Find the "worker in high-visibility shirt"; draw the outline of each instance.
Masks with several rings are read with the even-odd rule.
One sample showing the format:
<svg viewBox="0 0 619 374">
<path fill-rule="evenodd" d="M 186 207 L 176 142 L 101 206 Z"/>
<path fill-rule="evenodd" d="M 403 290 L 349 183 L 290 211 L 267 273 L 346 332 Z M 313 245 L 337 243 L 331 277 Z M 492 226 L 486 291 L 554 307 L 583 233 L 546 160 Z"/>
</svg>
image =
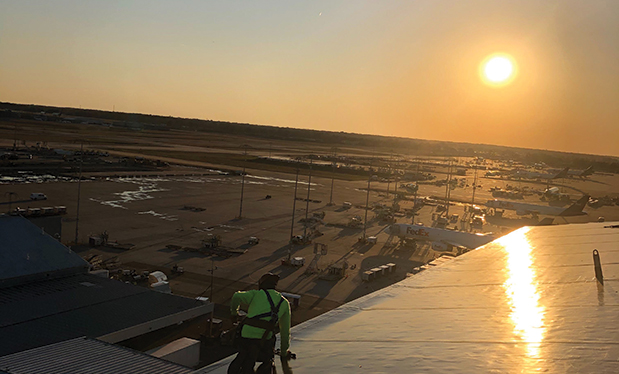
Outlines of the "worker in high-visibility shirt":
<svg viewBox="0 0 619 374">
<path fill-rule="evenodd" d="M 259 281 L 259 290 L 241 291 L 235 293 L 231 300 L 231 312 L 234 319 L 238 316 L 239 307 L 247 311 L 247 316 L 241 323 L 238 328 L 242 328 L 238 345 L 239 352 L 228 368 L 228 374 L 254 373 L 254 366 L 256 362 L 262 362 L 256 373 L 270 373 L 273 366 L 274 348 L 276 340 L 275 336 L 279 330 L 281 339 L 280 356 L 285 361 L 289 359 L 291 354 L 288 350 L 290 343 L 290 304 L 275 288 L 279 280 L 279 275 L 268 273 L 262 276 Z"/>
</svg>

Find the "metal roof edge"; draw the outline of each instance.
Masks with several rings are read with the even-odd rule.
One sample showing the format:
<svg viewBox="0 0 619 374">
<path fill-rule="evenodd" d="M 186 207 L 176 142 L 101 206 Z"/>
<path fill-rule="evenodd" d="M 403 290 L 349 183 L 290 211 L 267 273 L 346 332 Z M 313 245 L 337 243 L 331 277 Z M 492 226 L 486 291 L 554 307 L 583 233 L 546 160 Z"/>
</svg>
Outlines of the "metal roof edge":
<svg viewBox="0 0 619 374">
<path fill-rule="evenodd" d="M 189 309 L 140 324 L 97 337 L 96 339 L 108 343 L 116 343 L 122 341 L 151 332 L 191 319 L 209 313 L 213 310 L 213 303 L 209 303 Z"/>
</svg>

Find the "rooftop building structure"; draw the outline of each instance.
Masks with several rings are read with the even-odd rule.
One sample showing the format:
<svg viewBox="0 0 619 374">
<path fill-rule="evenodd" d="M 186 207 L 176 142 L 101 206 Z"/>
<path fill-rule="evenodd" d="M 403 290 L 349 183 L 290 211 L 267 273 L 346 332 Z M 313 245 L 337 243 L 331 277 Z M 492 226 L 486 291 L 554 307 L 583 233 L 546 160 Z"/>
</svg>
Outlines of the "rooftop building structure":
<svg viewBox="0 0 619 374">
<path fill-rule="evenodd" d="M 396 284 L 353 301 L 293 328 L 291 348 L 299 357 L 290 364 L 295 374 L 312 373 L 484 373 L 546 372 L 551 373 L 619 373 L 619 225 L 615 223 L 586 223 L 522 228 L 466 254 L 410 277 Z M 202 369 L 199 373 L 220 374 L 225 373 L 231 357 Z M 603 283 L 596 278 L 593 255 L 595 249 L 600 254 Z"/>
<path fill-rule="evenodd" d="M 0 288 L 8 287 L 13 285 L 24 284 L 32 281 L 48 279 L 87 272 L 89 267 L 88 263 L 68 248 L 49 235 L 42 229 L 31 223 L 26 219 L 20 216 L 0 215 Z"/>
<path fill-rule="evenodd" d="M 15 374 L 85 373 L 98 374 L 114 374 L 121 373 L 144 374 L 189 374 L 194 370 L 149 355 L 126 348 L 92 339 L 81 337 L 0 357 L 0 373 Z"/>
<path fill-rule="evenodd" d="M 89 264 L 79 256 L 24 218 L 17 216 L 0 216 L 0 357 L 35 348 L 81 337 L 94 338 L 110 343 L 119 342 L 211 313 L 212 304 L 188 298 L 153 291 L 147 288 L 89 274 Z"/>
</svg>

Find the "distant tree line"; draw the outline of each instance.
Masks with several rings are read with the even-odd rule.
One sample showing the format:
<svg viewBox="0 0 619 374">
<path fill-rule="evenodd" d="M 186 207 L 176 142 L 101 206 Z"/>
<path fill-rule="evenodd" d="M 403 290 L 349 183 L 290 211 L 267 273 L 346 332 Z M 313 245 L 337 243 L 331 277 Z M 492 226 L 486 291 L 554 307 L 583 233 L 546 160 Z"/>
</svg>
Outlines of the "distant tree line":
<svg viewBox="0 0 619 374">
<path fill-rule="evenodd" d="M 164 125 L 171 129 L 238 135 L 265 139 L 313 142 L 323 145 L 337 145 L 338 147 L 355 146 L 371 147 L 385 154 L 389 152 L 423 156 L 478 157 L 497 159 L 512 160 L 530 164 L 542 161 L 552 167 L 568 167 L 580 169 L 593 165 L 596 171 L 619 173 L 619 159 L 611 157 L 501 146 L 416 139 L 319 130 L 314 130 L 209 120 L 183 118 L 135 113 L 113 112 L 99 110 L 10 103 L 0 102 L 0 109 L 5 112 L 0 114 L 0 118 L 10 117 L 6 112 L 54 113 L 59 117 L 85 117 L 111 121 L 136 122 L 142 123 Z"/>
</svg>

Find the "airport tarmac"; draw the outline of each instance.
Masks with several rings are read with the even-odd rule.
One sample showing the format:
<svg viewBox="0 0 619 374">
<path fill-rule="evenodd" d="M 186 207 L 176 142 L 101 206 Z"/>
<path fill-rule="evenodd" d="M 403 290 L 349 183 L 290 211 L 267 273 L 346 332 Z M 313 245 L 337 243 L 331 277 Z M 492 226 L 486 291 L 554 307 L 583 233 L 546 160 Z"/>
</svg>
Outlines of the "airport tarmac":
<svg viewBox="0 0 619 374">
<path fill-rule="evenodd" d="M 322 235 L 313 241 L 328 245 L 328 254 L 320 258 L 318 267 L 322 269 L 345 260 L 355 270 L 348 270 L 346 277 L 337 281 L 322 280 L 316 275 L 304 275 L 306 266 L 299 269 L 282 266 L 280 260 L 288 255 L 295 175 L 249 170 L 245 180 L 242 218 L 238 219 L 240 206 L 241 176 L 224 174 L 211 170 L 212 175 L 188 176 L 169 176 L 173 174 L 204 174 L 206 169 L 179 167 L 160 173 L 168 176 L 133 178 L 112 178 L 81 182 L 79 242 L 86 243 L 89 236 L 107 231 L 111 240 L 135 245 L 132 250 L 122 251 L 111 248 L 89 249 L 80 254 L 84 256 L 96 253 L 104 257 L 117 256 L 122 263 L 141 264 L 151 270 L 168 270 L 176 263 L 188 272 L 210 277 L 211 258 L 215 260 L 215 277 L 250 286 L 266 271 L 273 271 L 283 276 L 279 287 L 285 291 L 330 301 L 338 305 L 396 281 L 369 283 L 361 282 L 362 271 L 390 262 L 397 263 L 399 280 L 415 267 L 440 255 L 427 246 L 412 250 L 396 250 L 383 246 L 389 237 L 383 231 L 388 224 L 377 220 L 373 211 L 368 212 L 367 236 L 378 236 L 378 242 L 373 245 L 362 245 L 357 241 L 364 229 L 345 227 L 352 216 L 364 217 L 367 182 L 335 180 L 333 196 L 334 206 L 329 206 L 331 179 L 312 177 L 309 204 L 302 200 L 296 200 L 294 235 L 302 235 L 304 230 L 299 220 L 305 217 L 305 207 L 309 205 L 309 217 L 316 212 L 325 212 L 324 225 L 318 226 Z M 0 193 L 16 192 L 20 198 L 12 207 L 65 205 L 70 213 L 64 218 L 62 241 L 68 243 L 74 240 L 78 183 L 72 182 L 0 185 Z M 168 249 L 166 245 L 199 248 L 208 234 L 221 235 L 224 247 L 248 250 L 243 254 L 226 259 L 193 252 Z M 185 285 L 181 276 L 172 281 L 172 290 L 183 294 L 195 295 L 204 293 L 207 286 L 193 280 Z M 369 203 L 391 204 L 393 194 L 387 195 L 387 183 L 372 182 Z M 604 214 L 609 220 L 618 219 L 619 208 L 604 207 L 582 217 L 568 217 L 569 222 L 589 221 Z M 486 187 L 509 183 L 481 178 L 475 201 L 483 202 L 493 197 Z M 312 244 L 291 246 L 291 255 L 305 257 L 307 265 L 314 256 Z M 421 184 L 419 196 L 440 196 L 445 194 L 445 187 Z M 414 220 L 430 226 L 435 206 L 425 206 Z M 465 201 L 471 198 L 472 187 L 455 189 L 451 193 L 451 199 Z M 296 197 L 303 199 L 307 197 L 307 176 L 300 175 Z M 46 201 L 22 201 L 33 192 L 43 192 L 49 197 Z M 456 203 L 450 207 L 450 213 L 464 217 L 464 206 Z M 502 232 L 508 229 L 488 224 L 484 231 Z M 246 244 L 250 236 L 259 237 L 260 243 L 253 246 Z M 353 207 L 347 210 L 341 206 L 344 201 L 352 202 Z M 580 188 L 594 182 L 572 182 Z M 398 222 L 411 223 L 411 218 L 399 217 Z M 402 208 L 412 207 L 412 201 L 403 201 Z M 390 193 L 395 188 L 391 182 Z"/>
<path fill-rule="evenodd" d="M 241 176 L 222 172 L 231 166 L 161 157 L 173 165 L 156 171 L 107 173 L 89 172 L 80 187 L 79 243 L 87 243 L 89 236 L 107 232 L 111 241 L 134 246 L 129 250 L 105 247 L 73 246 L 84 258 L 96 254 L 105 259 L 117 257 L 121 267 L 152 271 L 161 269 L 169 274 L 173 265 L 185 267 L 186 274 L 171 277 L 172 292 L 189 296 L 210 296 L 210 271 L 214 267 L 213 301 L 224 306 L 235 290 L 253 287 L 264 272 L 273 271 L 282 277 L 279 288 L 284 291 L 302 295 L 301 307 L 293 313 L 293 321 L 297 323 L 404 278 L 416 267 L 442 254 L 423 244 L 413 248 L 391 246 L 384 230 L 389 223 L 378 221 L 375 211 L 368 211 L 367 236 L 377 236 L 377 244 L 363 244 L 358 241 L 364 229 L 347 227 L 350 218 L 356 216 L 364 220 L 367 181 L 335 179 L 332 205 L 330 206 L 331 178 L 312 176 L 309 205 L 304 200 L 307 196 L 308 175 L 299 176 L 293 235 L 302 235 L 304 230 L 300 220 L 314 213 L 325 213 L 324 223 L 317 228 L 322 234 L 310 244 L 289 246 L 296 175 L 282 172 L 248 169 L 243 192 L 242 218 L 238 218 L 240 212 Z M 62 242 L 70 244 L 75 237 L 78 183 L 74 180 L 49 180 L 43 183 L 0 183 L 0 194 L 6 198 L 0 209 L 8 209 L 8 193 L 13 192 L 11 208 L 66 205 L 68 213 L 63 219 Z M 556 182 L 575 200 L 584 192 L 597 195 L 618 194 L 619 176 L 596 174 L 587 181 L 568 179 Z M 511 186 L 541 190 L 547 186 L 542 183 L 483 178 L 480 173 L 475 198 L 477 205 L 493 198 L 488 188 Z M 316 266 L 323 271 L 331 265 L 341 266 L 345 260 L 348 268 L 344 277 L 334 280 L 321 279 L 319 274 L 305 274 L 314 256 L 314 243 L 326 244 L 328 253 L 320 258 Z M 465 217 L 464 202 L 471 203 L 473 176 L 470 169 L 464 184 L 451 191 L 450 213 Z M 226 259 L 190 250 L 201 247 L 209 234 L 221 235 L 222 246 L 246 252 Z M 557 218 L 555 223 L 595 221 L 602 215 L 608 220 L 619 220 L 619 207 L 604 207 L 596 209 L 587 207 L 588 216 Z M 379 203 L 392 205 L 395 183 L 372 181 L 369 206 Z M 167 146 L 173 139 L 184 150 L 194 147 L 188 140 L 167 138 L 159 143 L 152 139 L 135 144 L 127 134 L 122 147 L 127 152 L 140 152 L 140 148 Z M 504 233 L 531 221 L 507 212 L 500 225 L 487 224 L 482 231 Z M 364 271 L 388 263 L 396 263 L 396 274 L 370 282 L 362 282 L 361 275 Z M 421 183 L 418 196 L 439 199 L 445 195 L 445 186 Z M 436 206 L 429 205 L 421 208 L 414 222 L 431 225 Z M 306 265 L 300 268 L 282 266 L 281 259 L 287 257 L 290 248 L 292 257 L 305 257 Z M 237 142 L 222 137 L 220 151 L 241 152 Z M 295 147 L 277 143 L 274 147 L 262 140 L 263 154 Z M 48 200 L 31 201 L 27 198 L 34 192 L 46 193 Z M 412 196 L 400 202 L 402 209 L 413 208 Z M 525 202 L 543 204 L 537 195 L 525 196 Z M 398 223 L 412 223 L 412 216 L 397 217 Z M 248 245 L 248 239 L 253 236 L 260 238 L 258 245 Z M 75 144 L 49 143 L 53 146 L 75 148 Z M 344 209 L 343 202 L 351 202 L 352 208 Z M 307 148 L 295 152 L 316 152 Z M 439 173 L 437 179 L 445 178 L 445 173 Z M 462 222 L 449 225 L 462 227 Z"/>
</svg>

